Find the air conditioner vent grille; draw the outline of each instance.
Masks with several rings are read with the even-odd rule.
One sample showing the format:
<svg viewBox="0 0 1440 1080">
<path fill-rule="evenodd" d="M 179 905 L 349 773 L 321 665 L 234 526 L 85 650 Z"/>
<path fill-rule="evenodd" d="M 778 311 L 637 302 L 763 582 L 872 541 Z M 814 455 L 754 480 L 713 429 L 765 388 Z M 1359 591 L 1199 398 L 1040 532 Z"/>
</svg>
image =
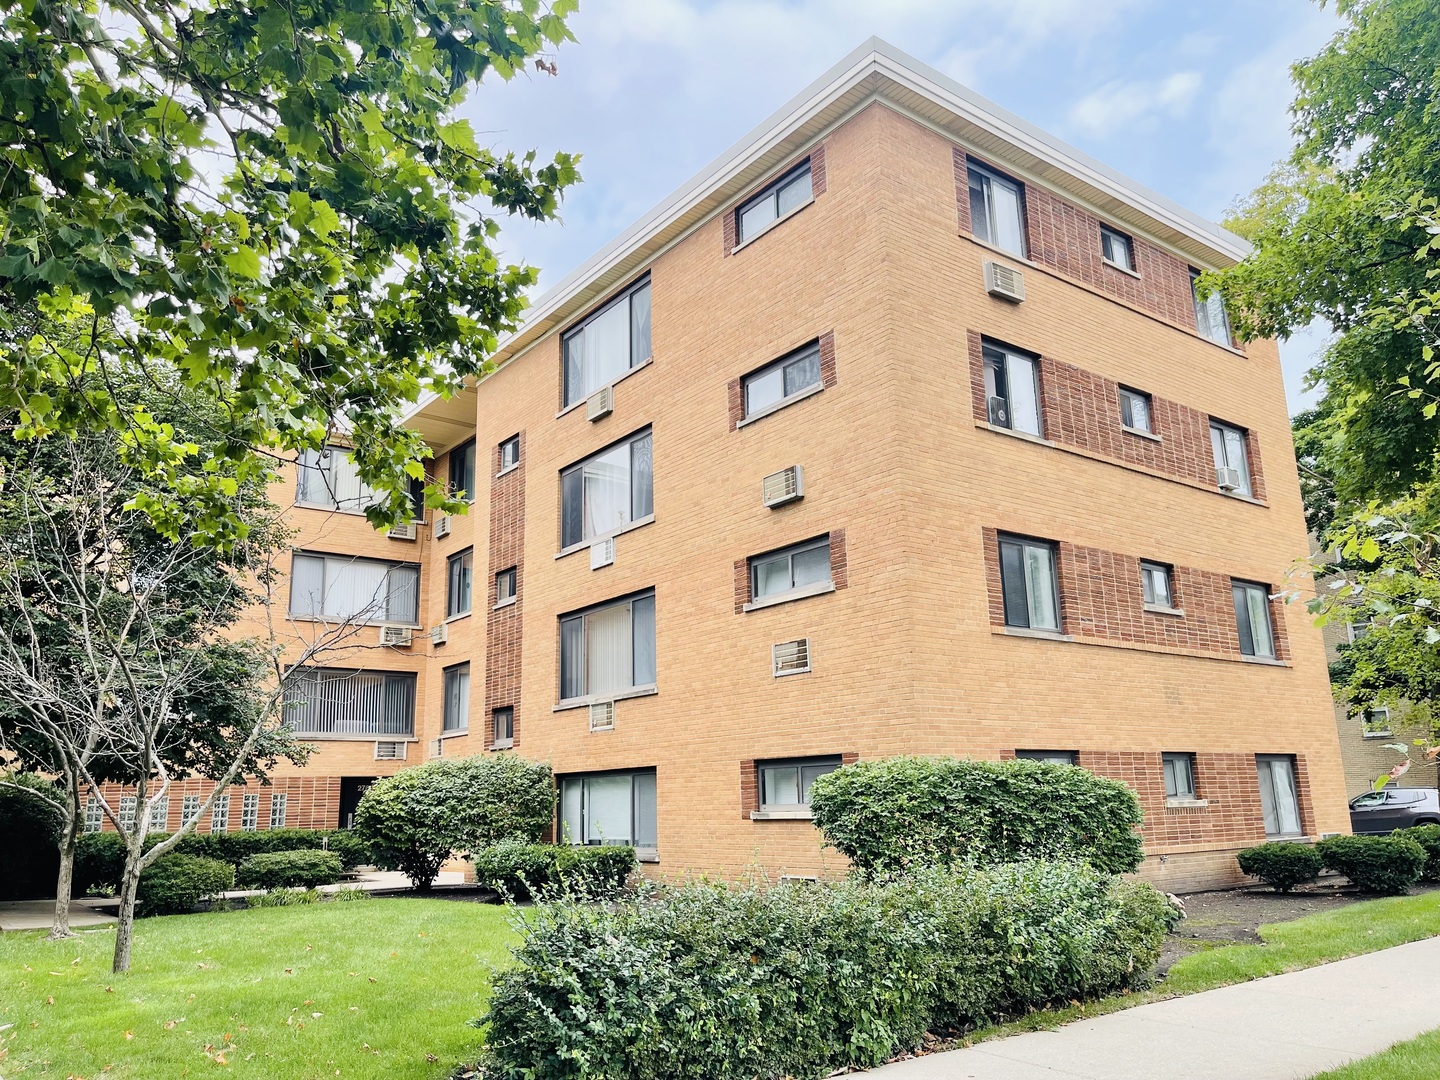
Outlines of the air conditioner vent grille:
<svg viewBox="0 0 1440 1080">
<path fill-rule="evenodd" d="M 448 639 L 448 627 L 444 622 L 431 628 L 429 634 L 432 645 L 442 645 L 447 643 Z"/>
<path fill-rule="evenodd" d="M 775 508 L 804 498 L 804 475 L 802 466 L 795 465 L 766 476 L 762 482 L 762 500 L 766 507 Z"/>
<path fill-rule="evenodd" d="M 993 261 L 986 261 L 984 265 L 985 286 L 988 293 L 999 298 L 1018 303 L 1025 300 L 1024 273 L 1007 265 Z"/>
<path fill-rule="evenodd" d="M 434 526 L 434 535 L 436 539 L 442 539 L 450 535 L 451 529 L 451 522 L 450 515 L 443 514 L 437 515 Z"/>
<path fill-rule="evenodd" d="M 593 732 L 613 730 L 615 725 L 615 703 L 610 701 L 592 703 L 589 708 L 589 729 Z"/>
<path fill-rule="evenodd" d="M 588 421 L 595 422 L 609 415 L 613 410 L 613 386 L 607 386 L 592 394 L 587 400 L 586 412 Z"/>
<path fill-rule="evenodd" d="M 615 540 L 613 537 L 593 542 L 590 548 L 590 566 L 593 571 L 613 564 L 615 560 Z"/>
<path fill-rule="evenodd" d="M 792 641 L 775 644 L 772 648 L 772 664 L 773 674 L 777 677 L 802 673 L 810 671 L 810 642 L 808 637 Z"/>
<path fill-rule="evenodd" d="M 407 744 L 403 741 L 377 741 L 374 745 L 374 759 L 378 761 L 383 760 L 405 760 Z"/>
<path fill-rule="evenodd" d="M 1238 469 L 1226 467 L 1217 467 L 1216 471 L 1217 477 L 1217 484 L 1222 491 L 1235 491 L 1240 489 L 1241 483 L 1241 477 Z"/>
<path fill-rule="evenodd" d="M 410 626 L 395 624 L 386 624 L 381 626 L 380 639 L 382 645 L 391 646 L 410 646 L 413 639 L 413 631 Z"/>
</svg>

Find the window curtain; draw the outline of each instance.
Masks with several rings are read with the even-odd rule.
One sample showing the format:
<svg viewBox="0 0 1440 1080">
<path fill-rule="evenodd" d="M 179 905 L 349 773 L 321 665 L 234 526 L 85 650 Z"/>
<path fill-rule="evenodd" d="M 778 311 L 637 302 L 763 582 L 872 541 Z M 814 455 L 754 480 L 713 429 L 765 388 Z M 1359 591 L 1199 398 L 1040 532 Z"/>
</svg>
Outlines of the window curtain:
<svg viewBox="0 0 1440 1080">
<path fill-rule="evenodd" d="M 331 619 L 342 620 L 358 618 L 371 619 L 382 616 L 386 609 L 386 587 L 389 568 L 386 564 L 373 561 L 326 559 L 325 566 L 324 616 Z"/>
<path fill-rule="evenodd" d="M 632 842 L 637 848 L 654 849 L 658 846 L 658 826 L 656 776 L 654 772 L 641 772 L 633 775 L 634 809 L 634 829 Z"/>
<path fill-rule="evenodd" d="M 631 502 L 630 483 L 631 447 L 627 444 L 617 447 L 585 463 L 582 468 L 583 474 L 585 514 L 585 538 L 603 535 L 624 526 L 630 519 Z"/>
<path fill-rule="evenodd" d="M 572 778 L 563 781 L 561 787 L 561 834 L 560 839 L 562 843 L 580 844 L 584 841 L 583 800 L 584 780 Z"/>
<path fill-rule="evenodd" d="M 584 467 L 577 467 L 563 474 L 561 482 L 562 510 L 562 547 L 568 547 L 581 542 L 584 538 Z"/>
<path fill-rule="evenodd" d="M 633 685 L 638 686 L 654 685 L 656 680 L 655 601 L 653 596 L 638 598 L 631 605 L 631 612 L 633 640 Z"/>
<path fill-rule="evenodd" d="M 829 581 L 831 577 L 830 552 L 828 543 L 823 546 L 799 552 L 792 557 L 792 587 L 798 588 L 808 585 Z"/>
<path fill-rule="evenodd" d="M 600 695 L 633 687 L 631 618 L 629 604 L 619 604 L 593 612 L 585 616 L 587 693 L 591 695 Z"/>
<path fill-rule="evenodd" d="M 325 577 L 325 559 L 317 557 L 297 554 L 293 557 L 290 584 L 290 613 L 297 616 L 318 617 L 323 613 L 323 604 Z"/>
<path fill-rule="evenodd" d="M 386 606 L 385 617 L 387 621 L 401 623 L 418 623 L 418 592 L 419 568 L 414 566 L 402 566 L 390 568 L 387 575 Z"/>
<path fill-rule="evenodd" d="M 1007 352 L 1006 357 L 1006 379 L 1009 395 L 1010 425 L 1012 429 L 1039 436 L 1041 432 L 1035 363 L 1031 358 Z"/>
<path fill-rule="evenodd" d="M 998 248 L 1023 256 L 1025 249 L 1022 228 L 1022 214 L 1019 190 L 1007 182 L 991 179 L 987 184 L 992 209 L 995 235 L 991 240 Z"/>
<path fill-rule="evenodd" d="M 1024 549 L 1023 545 L 1015 542 L 1000 542 L 1000 551 L 1002 586 L 1005 620 L 1008 625 L 1024 627 L 1030 624 L 1029 606 L 1027 596 Z"/>
<path fill-rule="evenodd" d="M 1268 598 L 1264 590 L 1256 588 L 1245 589 L 1250 628 L 1255 655 L 1266 657 L 1274 657 L 1274 645 L 1269 621 Z"/>
<path fill-rule="evenodd" d="M 563 700 L 586 696 L 585 623 L 584 617 L 574 617 L 561 621 L 561 684 L 560 695 Z"/>
<path fill-rule="evenodd" d="M 1248 494 L 1250 490 L 1247 456 L 1246 452 L 1244 435 L 1236 429 L 1225 429 L 1224 437 L 1227 464 L 1239 472 L 1241 480 L 1241 490 Z"/>
<path fill-rule="evenodd" d="M 632 803 L 633 795 L 631 775 L 590 777 L 586 782 L 587 810 L 585 840 L 586 844 L 629 844 L 633 836 Z"/>
<path fill-rule="evenodd" d="M 1025 559 L 1030 627 L 1045 629 L 1060 629 L 1056 604 L 1055 573 L 1053 551 L 1047 546 L 1035 544 L 1025 546 Z"/>
<path fill-rule="evenodd" d="M 651 434 L 646 434 L 630 443 L 631 457 L 630 474 L 631 520 L 638 520 L 653 514 L 653 443 Z"/>
<path fill-rule="evenodd" d="M 628 300 L 621 300 L 594 319 L 586 326 L 580 336 L 583 345 L 582 372 L 583 386 L 580 393 L 585 396 L 595 389 L 614 381 L 627 371 L 631 364 L 630 341 L 631 314 Z"/>
<path fill-rule="evenodd" d="M 821 380 L 819 351 L 817 347 L 786 366 L 784 370 L 784 396 L 789 397 L 810 386 L 818 384 Z"/>
<path fill-rule="evenodd" d="M 630 312 L 630 366 L 634 367 L 650 358 L 652 350 L 651 341 L 651 295 L 649 283 L 632 293 L 629 300 Z"/>
<path fill-rule="evenodd" d="M 445 731 L 465 730 L 468 726 L 468 714 L 470 674 L 468 665 L 445 672 L 446 699 L 444 704 L 443 727 Z"/>
<path fill-rule="evenodd" d="M 813 188 L 810 170 L 808 164 L 803 173 L 793 178 L 779 190 L 777 199 L 779 216 L 783 216 L 807 202 L 813 195 Z"/>
</svg>

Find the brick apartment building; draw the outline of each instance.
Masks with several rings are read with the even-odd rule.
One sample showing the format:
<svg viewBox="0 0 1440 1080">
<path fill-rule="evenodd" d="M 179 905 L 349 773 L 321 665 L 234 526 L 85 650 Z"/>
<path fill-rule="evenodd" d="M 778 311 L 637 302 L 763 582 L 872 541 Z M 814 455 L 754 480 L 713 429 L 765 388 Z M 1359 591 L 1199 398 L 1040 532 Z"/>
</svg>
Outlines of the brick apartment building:
<svg viewBox="0 0 1440 1080">
<path fill-rule="evenodd" d="M 368 781 L 433 758 L 506 751 L 552 762 L 560 781 L 562 834 L 588 842 L 631 840 L 657 871 L 820 875 L 843 868 L 806 818 L 809 781 L 842 762 L 906 753 L 1059 758 L 1131 784 L 1143 802 L 1147 876 L 1173 890 L 1231 881 L 1235 849 L 1266 839 L 1348 831 L 1346 791 L 1320 635 L 1301 608 L 1270 599 L 1307 545 L 1276 345 L 1233 345 L 1223 310 L 1195 297 L 1193 274 L 1243 258 L 1245 243 L 874 39 L 843 61 L 541 299 L 486 378 L 453 399 L 426 402 L 409 420 L 434 449 L 434 475 L 473 495 L 471 512 L 384 535 L 370 529 L 343 449 L 302 463 L 276 492 L 297 530 L 287 625 L 302 635 L 315 615 L 343 616 L 368 601 L 376 623 L 297 691 L 295 726 L 320 748 L 306 768 L 280 770 L 272 788 L 236 788 L 206 827 L 333 826 L 346 820 Z M 201 785 L 176 785 L 166 824 L 197 808 Z"/>
</svg>

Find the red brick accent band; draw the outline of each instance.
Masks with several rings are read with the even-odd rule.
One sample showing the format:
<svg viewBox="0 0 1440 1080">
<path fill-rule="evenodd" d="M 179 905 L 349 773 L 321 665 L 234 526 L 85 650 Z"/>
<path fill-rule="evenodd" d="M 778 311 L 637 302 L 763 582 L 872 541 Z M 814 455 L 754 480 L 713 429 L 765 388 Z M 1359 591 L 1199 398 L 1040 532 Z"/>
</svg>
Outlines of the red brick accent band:
<svg viewBox="0 0 1440 1080">
<path fill-rule="evenodd" d="M 226 832 L 241 832 L 243 794 L 259 794 L 258 831 L 270 828 L 271 796 L 278 793 L 285 796 L 284 828 L 329 829 L 338 828 L 341 778 L 337 776 L 300 776 L 273 779 L 270 785 L 263 786 L 256 782 L 233 784 L 225 790 L 229 796 Z M 197 796 L 203 801 L 215 787 L 213 781 L 200 778 L 171 781 L 168 791 L 168 813 L 163 831 L 173 832 L 181 826 L 185 796 Z M 108 783 L 101 786 L 101 791 L 108 803 L 118 812 L 121 795 L 134 794 L 134 786 Z M 197 832 L 211 832 L 212 813 L 208 811 L 197 822 Z M 102 831 L 116 831 L 113 824 L 107 816 L 102 823 Z"/>
<path fill-rule="evenodd" d="M 821 334 L 818 340 L 820 359 L 820 366 L 822 386 L 829 388 L 835 386 L 838 380 L 833 330 Z"/>
<path fill-rule="evenodd" d="M 731 380 L 727 386 L 728 402 L 729 430 L 734 431 L 745 417 L 743 384 L 741 378 L 737 377 Z"/>
<path fill-rule="evenodd" d="M 492 454 L 492 467 L 488 572 L 483 584 L 486 615 L 486 660 L 484 706 L 480 720 L 484 725 L 483 746 L 489 750 L 494 742 L 493 713 L 497 708 L 513 708 L 513 745 L 520 746 L 522 725 L 521 700 L 521 671 L 523 634 L 526 437 L 523 431 L 519 433 L 519 465 L 503 476 L 495 476 L 500 467 L 500 451 L 497 445 Z M 515 602 L 499 609 L 495 608 L 495 578 L 498 572 L 515 567 Z M 483 583 L 475 582 L 474 589 L 479 593 Z"/>
</svg>

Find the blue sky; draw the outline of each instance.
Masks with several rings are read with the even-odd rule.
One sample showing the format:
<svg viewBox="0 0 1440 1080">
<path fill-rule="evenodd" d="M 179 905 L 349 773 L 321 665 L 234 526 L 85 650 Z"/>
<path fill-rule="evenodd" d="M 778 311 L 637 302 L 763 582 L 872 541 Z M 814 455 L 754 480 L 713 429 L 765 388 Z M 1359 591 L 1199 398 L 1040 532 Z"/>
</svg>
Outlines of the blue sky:
<svg viewBox="0 0 1440 1080">
<path fill-rule="evenodd" d="M 568 150 L 582 154 L 583 183 L 562 204 L 562 223 L 506 227 L 505 253 L 541 267 L 541 290 L 556 282 L 870 35 L 885 39 L 1150 187 L 1215 219 L 1289 150 L 1289 64 L 1320 48 L 1340 25 L 1332 11 L 1305 0 L 887 0 L 585 0 L 570 24 L 579 41 L 558 51 L 559 77 L 536 74 L 486 86 L 464 109 L 484 141 L 500 149 Z M 1301 393 L 1302 379 L 1324 335 L 1301 334 L 1281 347 L 1291 409 L 1313 398 Z"/>
</svg>

